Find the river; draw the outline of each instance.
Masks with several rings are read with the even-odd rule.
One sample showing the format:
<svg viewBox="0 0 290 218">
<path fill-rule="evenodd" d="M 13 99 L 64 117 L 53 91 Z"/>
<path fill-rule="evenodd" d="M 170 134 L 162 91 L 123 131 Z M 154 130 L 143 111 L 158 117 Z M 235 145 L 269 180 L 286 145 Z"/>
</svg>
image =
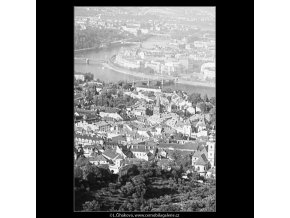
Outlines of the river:
<svg viewBox="0 0 290 218">
<path fill-rule="evenodd" d="M 94 74 L 95 79 L 99 78 L 101 80 L 107 82 L 117 82 L 121 80 L 126 80 L 130 81 L 139 79 L 135 76 L 123 74 L 110 69 L 104 68 L 102 64 L 87 64 L 79 63 L 75 62 L 74 67 L 75 72 L 81 72 L 86 73 L 90 72 Z M 109 48 L 95 49 L 91 50 L 79 51 L 75 52 L 75 57 L 89 58 L 98 59 L 106 59 L 118 53 L 121 47 L 131 47 L 136 45 L 117 45 Z M 207 94 L 209 98 L 215 96 L 215 88 L 210 87 L 196 86 L 189 85 L 183 84 L 174 84 L 176 85 L 165 86 L 171 88 L 175 90 L 176 89 L 182 90 L 188 93 L 196 92 L 202 95 Z M 151 45 L 157 44 L 161 46 L 165 44 L 167 40 L 160 37 L 151 37 L 141 44 L 142 46 L 147 48 L 153 46 Z"/>
</svg>

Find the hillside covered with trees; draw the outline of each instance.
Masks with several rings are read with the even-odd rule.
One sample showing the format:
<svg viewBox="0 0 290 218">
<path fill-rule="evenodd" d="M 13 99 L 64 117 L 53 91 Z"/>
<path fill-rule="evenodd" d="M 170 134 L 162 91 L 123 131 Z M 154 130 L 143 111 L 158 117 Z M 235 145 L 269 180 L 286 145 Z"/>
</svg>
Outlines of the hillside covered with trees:
<svg viewBox="0 0 290 218">
<path fill-rule="evenodd" d="M 182 179 L 182 174 L 185 170 L 186 161 L 179 161 L 178 164 L 173 164 L 170 171 L 163 170 L 153 162 L 142 162 L 139 164 L 134 164 L 128 165 L 122 168 L 118 175 L 114 175 L 107 169 L 95 166 L 85 161 L 85 158 L 78 159 L 75 167 L 75 189 L 76 211 L 140 211 L 144 212 L 149 211 L 184 211 L 201 212 L 199 211 L 211 212 L 215 211 L 216 204 L 215 189 L 215 180 L 211 179 L 199 178 L 199 175 L 194 173 L 189 175 L 189 180 Z M 204 183 L 198 183 L 202 179 Z"/>
</svg>

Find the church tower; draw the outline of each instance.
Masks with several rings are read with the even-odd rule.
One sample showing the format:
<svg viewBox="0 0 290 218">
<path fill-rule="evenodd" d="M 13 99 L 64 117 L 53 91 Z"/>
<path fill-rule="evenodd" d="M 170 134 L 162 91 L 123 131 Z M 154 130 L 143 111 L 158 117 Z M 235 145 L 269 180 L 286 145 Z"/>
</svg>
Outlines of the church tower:
<svg viewBox="0 0 290 218">
<path fill-rule="evenodd" d="M 215 142 L 207 142 L 208 148 L 208 160 L 210 161 L 211 167 L 215 167 Z"/>
</svg>

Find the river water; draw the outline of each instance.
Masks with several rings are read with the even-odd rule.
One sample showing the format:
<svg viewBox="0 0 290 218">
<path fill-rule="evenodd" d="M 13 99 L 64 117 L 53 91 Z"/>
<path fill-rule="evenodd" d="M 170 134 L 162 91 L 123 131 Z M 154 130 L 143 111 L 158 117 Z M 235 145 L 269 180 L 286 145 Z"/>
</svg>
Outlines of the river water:
<svg viewBox="0 0 290 218">
<path fill-rule="evenodd" d="M 110 69 L 105 68 L 100 64 L 87 64 L 79 63 L 75 62 L 74 67 L 75 72 L 89 73 L 87 72 L 94 73 L 94 79 L 98 78 L 103 81 L 108 82 L 117 82 L 121 80 L 125 80 L 130 81 L 139 79 L 137 77 L 120 73 Z M 108 48 L 90 50 L 82 51 L 75 52 L 75 57 L 99 59 L 103 60 L 108 58 L 118 53 L 121 47 L 132 47 L 136 45 L 116 45 L 116 46 Z M 188 93 L 196 92 L 202 95 L 206 94 L 210 97 L 215 96 L 215 88 L 209 87 L 196 86 L 181 84 L 174 84 L 176 85 L 164 86 L 165 87 L 169 87 L 173 89 L 177 89 L 185 91 Z M 168 40 L 160 37 L 152 37 L 142 43 L 142 46 L 147 48 L 151 47 L 156 44 L 163 46 Z"/>
</svg>

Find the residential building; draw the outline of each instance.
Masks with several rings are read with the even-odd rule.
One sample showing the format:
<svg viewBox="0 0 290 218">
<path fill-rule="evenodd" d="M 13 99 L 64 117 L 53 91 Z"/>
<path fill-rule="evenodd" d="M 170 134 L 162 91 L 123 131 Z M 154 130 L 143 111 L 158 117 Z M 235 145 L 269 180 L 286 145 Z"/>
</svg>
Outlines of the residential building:
<svg viewBox="0 0 290 218">
<path fill-rule="evenodd" d="M 95 165 L 105 164 L 109 164 L 109 161 L 102 155 L 98 155 L 96 156 L 88 157 L 89 162 Z"/>
<path fill-rule="evenodd" d="M 153 159 L 154 157 L 153 153 L 150 152 L 150 148 L 146 147 L 148 146 L 142 145 L 132 145 L 131 148 L 131 150 L 135 157 L 141 159 L 148 161 Z"/>
</svg>

